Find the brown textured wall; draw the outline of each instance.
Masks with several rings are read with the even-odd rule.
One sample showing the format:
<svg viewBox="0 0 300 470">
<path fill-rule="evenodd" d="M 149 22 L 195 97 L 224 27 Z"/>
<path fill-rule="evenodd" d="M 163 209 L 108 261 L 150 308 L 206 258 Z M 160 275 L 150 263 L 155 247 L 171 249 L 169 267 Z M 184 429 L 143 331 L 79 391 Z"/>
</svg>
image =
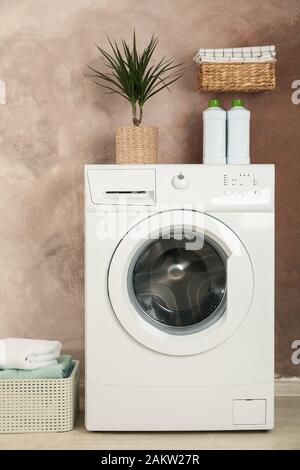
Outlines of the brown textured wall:
<svg viewBox="0 0 300 470">
<path fill-rule="evenodd" d="M 0 214 L 0 336 L 29 336 L 61 339 L 65 349 L 83 359 L 83 271 L 82 176 L 84 163 L 113 162 L 113 128 L 130 123 L 130 113 L 127 103 L 114 96 L 107 95 L 83 76 L 85 63 L 97 63 L 94 42 L 106 45 L 106 33 L 118 39 L 122 34 L 129 39 L 134 26 L 142 45 L 153 32 L 160 37 L 159 54 L 175 55 L 188 65 L 198 47 L 228 47 L 245 45 L 276 44 L 278 55 L 278 86 L 275 92 L 244 96 L 252 114 L 252 163 L 277 163 L 277 246 L 276 371 L 281 376 L 300 376 L 300 367 L 291 363 L 291 341 L 300 338 L 300 291 L 299 287 L 300 241 L 299 223 L 300 195 L 299 123 L 300 107 L 291 103 L 291 82 L 300 78 L 300 1 L 293 0 L 120 0 L 0 0 L 0 79 L 5 80 L 7 88 L 7 105 L 0 105 Z M 145 110 L 145 124 L 158 125 L 160 133 L 160 162 L 201 162 L 201 112 L 206 105 L 208 96 L 197 94 L 196 72 L 193 66 L 182 80 L 175 85 L 171 94 L 165 92 L 148 104 Z M 222 97 L 223 104 L 227 107 L 232 96 Z"/>
</svg>

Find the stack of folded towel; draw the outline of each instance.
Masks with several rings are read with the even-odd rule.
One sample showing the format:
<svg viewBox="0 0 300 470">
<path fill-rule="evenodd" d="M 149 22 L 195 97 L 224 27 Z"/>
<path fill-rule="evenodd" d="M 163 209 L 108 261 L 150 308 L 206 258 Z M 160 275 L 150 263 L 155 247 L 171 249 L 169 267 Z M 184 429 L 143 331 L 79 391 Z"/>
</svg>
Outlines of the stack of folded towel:
<svg viewBox="0 0 300 470">
<path fill-rule="evenodd" d="M 211 63 L 244 62 L 267 62 L 274 61 L 276 56 L 275 45 L 271 45 L 269 46 L 243 47 L 239 48 L 208 49 L 199 49 L 193 60 L 198 64 L 203 63 Z"/>
<path fill-rule="evenodd" d="M 38 340 L 14 338 L 7 338 L 0 341 L 0 379 L 30 379 L 53 378 L 64 378 L 69 376 L 73 368 L 74 364 L 71 356 L 67 355 L 60 355 L 61 347 L 61 343 L 57 341 Z"/>
</svg>

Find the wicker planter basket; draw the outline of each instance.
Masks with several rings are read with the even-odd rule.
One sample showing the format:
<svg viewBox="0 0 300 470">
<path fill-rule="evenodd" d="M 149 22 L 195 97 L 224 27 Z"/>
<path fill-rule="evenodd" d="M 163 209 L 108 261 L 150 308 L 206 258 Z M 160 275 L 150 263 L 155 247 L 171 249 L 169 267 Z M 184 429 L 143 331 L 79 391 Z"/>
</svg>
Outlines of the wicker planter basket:
<svg viewBox="0 0 300 470">
<path fill-rule="evenodd" d="M 235 62 L 231 63 L 201 63 L 199 66 L 199 79 L 200 83 L 199 87 L 200 91 L 213 92 L 228 92 L 232 91 L 247 92 L 254 92 L 274 89 L 276 84 L 275 69 L 275 59 L 274 61 L 262 63 L 239 63 Z"/>
<path fill-rule="evenodd" d="M 0 433 L 50 432 L 66 431 L 70 431 L 74 426 L 79 405 L 79 362 L 74 360 L 75 364 L 69 378 L 53 379 L 18 379 L 0 380 Z"/>
<path fill-rule="evenodd" d="M 116 154 L 116 164 L 155 164 L 158 160 L 158 129 L 155 127 L 131 126 L 133 127 L 123 127 L 117 128 L 115 132 Z"/>
</svg>

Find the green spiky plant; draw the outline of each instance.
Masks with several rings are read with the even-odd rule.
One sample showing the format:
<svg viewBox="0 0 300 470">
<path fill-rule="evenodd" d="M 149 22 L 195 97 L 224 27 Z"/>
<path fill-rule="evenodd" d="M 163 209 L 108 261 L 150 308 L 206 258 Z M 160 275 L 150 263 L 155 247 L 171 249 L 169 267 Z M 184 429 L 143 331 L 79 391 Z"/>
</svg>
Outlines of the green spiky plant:
<svg viewBox="0 0 300 470">
<path fill-rule="evenodd" d="M 152 35 L 150 42 L 140 54 L 137 49 L 136 36 L 135 31 L 133 34 L 133 41 L 131 49 L 124 39 L 121 40 L 122 47 L 108 37 L 108 41 L 111 48 L 109 53 L 97 45 L 97 47 L 109 71 L 108 73 L 104 73 L 92 67 L 88 66 L 91 72 L 87 75 L 93 78 L 96 84 L 106 89 L 108 93 L 118 94 L 130 102 L 132 111 L 132 118 L 134 126 L 138 126 L 142 123 L 144 105 L 149 99 L 162 90 L 167 88 L 184 74 L 184 70 L 181 63 L 175 63 L 173 58 L 167 59 L 164 57 L 155 65 L 151 65 L 151 60 L 158 43 L 158 39 Z"/>
</svg>

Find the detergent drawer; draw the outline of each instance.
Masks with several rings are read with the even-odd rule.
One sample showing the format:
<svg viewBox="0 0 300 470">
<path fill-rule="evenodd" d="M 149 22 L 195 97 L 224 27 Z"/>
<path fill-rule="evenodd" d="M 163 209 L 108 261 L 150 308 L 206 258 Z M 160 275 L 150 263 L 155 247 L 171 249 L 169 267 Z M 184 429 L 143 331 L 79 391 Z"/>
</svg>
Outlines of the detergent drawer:
<svg viewBox="0 0 300 470">
<path fill-rule="evenodd" d="M 156 195 L 156 174 L 155 169 L 118 169 L 88 169 L 87 173 L 88 183 L 92 203 L 96 204 L 117 205 L 155 205 Z"/>
</svg>

